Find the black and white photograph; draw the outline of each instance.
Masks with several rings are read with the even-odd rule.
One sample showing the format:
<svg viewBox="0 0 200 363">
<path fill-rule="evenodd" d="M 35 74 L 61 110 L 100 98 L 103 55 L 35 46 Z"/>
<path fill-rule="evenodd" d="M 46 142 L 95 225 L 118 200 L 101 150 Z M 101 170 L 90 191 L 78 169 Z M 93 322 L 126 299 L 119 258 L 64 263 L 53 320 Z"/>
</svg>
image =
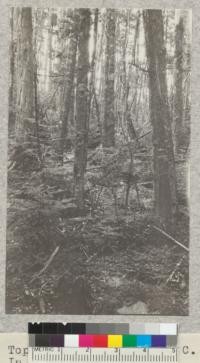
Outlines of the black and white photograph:
<svg viewBox="0 0 200 363">
<path fill-rule="evenodd" d="M 74 8 L 73 8 L 11 7 L 10 11 L 8 148 L 7 167 L 7 230 L 6 253 L 6 314 L 149 315 L 185 316 L 189 314 L 190 194 L 190 151 L 191 95 L 190 85 L 191 71 L 192 11 L 185 9 Z"/>
</svg>

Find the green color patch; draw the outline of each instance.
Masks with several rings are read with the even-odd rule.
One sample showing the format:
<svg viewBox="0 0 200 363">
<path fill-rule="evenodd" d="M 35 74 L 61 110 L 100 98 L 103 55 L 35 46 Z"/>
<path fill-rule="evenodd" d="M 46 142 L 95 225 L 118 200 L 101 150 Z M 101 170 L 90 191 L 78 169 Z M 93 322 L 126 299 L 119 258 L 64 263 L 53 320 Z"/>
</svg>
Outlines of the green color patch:
<svg viewBox="0 0 200 363">
<path fill-rule="evenodd" d="M 137 347 L 137 336 L 135 335 L 123 335 L 123 347 Z"/>
</svg>

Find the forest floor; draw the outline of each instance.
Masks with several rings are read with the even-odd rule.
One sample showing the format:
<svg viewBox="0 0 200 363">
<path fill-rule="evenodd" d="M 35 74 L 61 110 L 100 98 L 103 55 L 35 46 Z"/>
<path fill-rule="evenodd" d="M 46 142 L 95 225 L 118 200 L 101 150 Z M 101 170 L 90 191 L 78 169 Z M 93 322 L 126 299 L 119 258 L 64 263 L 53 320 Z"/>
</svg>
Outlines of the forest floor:
<svg viewBox="0 0 200 363">
<path fill-rule="evenodd" d="M 139 314 L 188 315 L 188 289 L 189 285 L 188 270 L 189 259 L 186 251 L 182 249 L 154 228 L 154 219 L 152 215 L 152 201 L 153 197 L 151 164 L 147 155 L 139 155 L 135 160 L 135 170 L 140 176 L 137 182 L 140 202 L 133 184 L 130 191 L 128 207 L 124 208 L 124 182 L 119 180 L 117 184 L 109 184 L 111 177 L 106 178 L 106 165 L 103 171 L 99 163 L 99 151 L 90 152 L 86 180 L 86 209 L 80 212 L 73 198 L 72 155 L 68 154 L 63 166 L 56 165 L 51 154 L 49 161 L 42 170 L 35 167 L 28 168 L 26 173 L 21 172 L 19 160 L 10 160 L 10 168 L 8 176 L 7 261 L 7 279 L 6 312 L 13 314 L 23 313 L 68 314 Z M 187 247 L 189 243 L 189 217 L 186 202 L 186 161 L 183 157 L 177 161 L 177 175 L 179 191 L 179 212 L 177 216 L 176 229 L 173 237 Z M 23 169 L 31 165 L 28 153 L 23 159 Z M 110 159 L 105 159 L 114 174 L 116 170 L 110 167 Z"/>
</svg>

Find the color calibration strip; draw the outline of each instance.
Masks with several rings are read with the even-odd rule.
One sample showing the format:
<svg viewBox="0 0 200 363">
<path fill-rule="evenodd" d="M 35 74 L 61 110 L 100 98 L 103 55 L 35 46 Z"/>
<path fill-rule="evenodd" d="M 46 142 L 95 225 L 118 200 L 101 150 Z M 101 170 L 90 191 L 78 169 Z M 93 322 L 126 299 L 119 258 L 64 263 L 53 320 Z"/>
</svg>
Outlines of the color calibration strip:
<svg viewBox="0 0 200 363">
<path fill-rule="evenodd" d="M 29 336 L 29 347 L 55 347 L 78 348 L 175 348 L 177 345 L 177 336 L 155 335 L 91 335 L 83 334 L 79 335 L 75 334 L 66 335 L 56 334 L 57 335 L 49 334 L 35 334 L 37 335 L 31 334 Z"/>
<path fill-rule="evenodd" d="M 137 323 L 133 324 L 97 323 L 28 323 L 29 343 L 29 347 L 55 347 L 78 348 L 129 348 L 133 347 L 148 348 L 169 348 L 177 346 L 177 324 L 161 323 Z"/>
<path fill-rule="evenodd" d="M 178 332 L 177 329 L 177 324 L 173 323 L 135 323 L 131 324 L 107 323 L 46 323 L 28 323 L 28 334 L 60 334 L 67 335 L 65 334 L 77 335 L 75 334 L 81 335 L 85 334 L 90 335 L 126 335 L 130 334 L 135 335 L 163 335 L 176 336 Z"/>
<path fill-rule="evenodd" d="M 101 324 L 95 323 L 32 323 L 28 323 L 28 333 L 31 334 L 89 334 L 87 335 L 96 334 L 129 334 L 129 324 L 119 324 L 105 323 Z"/>
</svg>

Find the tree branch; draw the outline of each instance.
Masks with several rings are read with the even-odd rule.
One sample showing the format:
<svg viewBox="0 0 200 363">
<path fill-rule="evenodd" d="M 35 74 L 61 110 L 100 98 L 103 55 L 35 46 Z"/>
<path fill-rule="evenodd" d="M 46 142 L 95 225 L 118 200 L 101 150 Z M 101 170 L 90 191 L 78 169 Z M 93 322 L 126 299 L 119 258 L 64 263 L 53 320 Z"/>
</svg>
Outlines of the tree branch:
<svg viewBox="0 0 200 363">
<path fill-rule="evenodd" d="M 41 274 L 46 271 L 46 270 L 49 266 L 53 260 L 54 258 L 57 254 L 60 248 L 60 246 L 61 245 L 57 246 L 49 258 L 45 264 L 45 266 L 34 276 L 33 277 L 30 282 L 31 284 L 34 281 L 39 277 L 40 277 Z"/>
<path fill-rule="evenodd" d="M 153 225 L 152 228 L 158 231 L 162 234 L 164 235 L 169 239 L 175 243 L 183 249 L 187 251 L 188 252 L 189 252 L 189 248 L 185 246 L 181 243 L 179 242 L 167 233 L 159 228 Z"/>
</svg>

